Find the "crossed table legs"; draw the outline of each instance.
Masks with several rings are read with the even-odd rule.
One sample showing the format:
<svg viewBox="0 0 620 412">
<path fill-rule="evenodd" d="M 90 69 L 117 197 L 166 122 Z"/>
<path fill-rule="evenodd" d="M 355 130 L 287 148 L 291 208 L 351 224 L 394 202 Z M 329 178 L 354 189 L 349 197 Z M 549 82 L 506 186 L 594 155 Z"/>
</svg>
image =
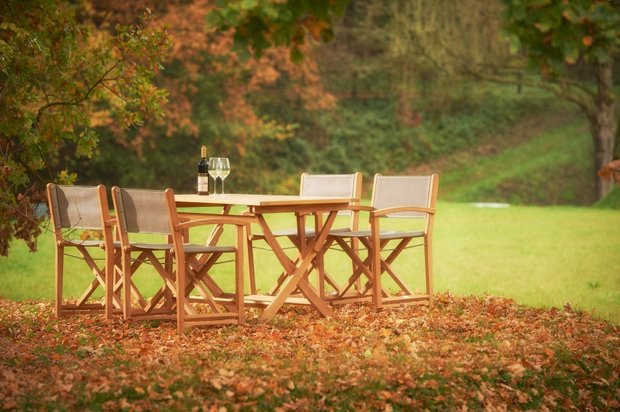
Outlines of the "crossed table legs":
<svg viewBox="0 0 620 412">
<path fill-rule="evenodd" d="M 305 233 L 305 221 L 302 216 L 297 219 L 298 240 L 300 240 L 299 257 L 296 261 L 291 260 L 286 254 L 269 227 L 263 215 L 263 210 L 256 207 L 253 211 L 263 232 L 265 239 L 281 264 L 287 276 L 277 293 L 261 315 L 261 320 L 268 320 L 272 318 L 295 290 L 299 289 L 306 299 L 324 316 L 331 315 L 332 309 L 320 296 L 308 281 L 308 273 L 317 254 L 323 247 L 337 214 L 337 210 L 329 210 L 327 219 L 312 238 L 306 242 Z"/>
<path fill-rule="evenodd" d="M 245 295 L 246 305 L 265 308 L 261 316 L 261 320 L 270 320 L 285 303 L 308 304 L 313 306 L 324 316 L 330 316 L 333 309 L 321 298 L 320 293 L 308 282 L 308 275 L 314 268 L 320 252 L 335 221 L 337 212 L 347 208 L 351 200 L 346 198 L 275 195 L 234 194 L 217 196 L 176 195 L 177 207 L 189 207 L 246 205 L 254 216 L 261 228 L 266 241 L 276 256 L 285 273 L 283 280 L 277 289 L 275 295 Z M 291 213 L 297 215 L 297 232 L 299 241 L 298 256 L 293 260 L 286 254 L 274 235 L 266 220 L 265 216 L 274 213 Z M 305 219 L 306 215 L 315 215 L 315 235 L 307 239 L 305 233 Z M 224 295 L 222 291 L 215 288 L 208 288 L 216 299 Z M 208 240 L 208 245 L 216 245 L 217 235 Z M 304 297 L 293 296 L 299 290 Z M 230 208 L 225 208 L 223 214 L 228 214 Z M 200 275 L 194 282 L 202 280 Z M 326 219 L 320 219 L 326 215 Z"/>
</svg>

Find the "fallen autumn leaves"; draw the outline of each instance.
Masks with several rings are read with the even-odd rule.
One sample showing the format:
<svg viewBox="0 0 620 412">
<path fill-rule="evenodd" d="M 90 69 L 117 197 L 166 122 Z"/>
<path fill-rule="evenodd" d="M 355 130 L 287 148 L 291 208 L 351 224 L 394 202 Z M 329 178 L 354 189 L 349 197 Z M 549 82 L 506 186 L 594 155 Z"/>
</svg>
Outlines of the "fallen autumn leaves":
<svg viewBox="0 0 620 412">
<path fill-rule="evenodd" d="M 192 329 L 184 336 L 176 335 L 174 323 L 104 321 L 101 316 L 79 316 L 55 320 L 51 303 L 0 301 L 0 405 L 6 409 L 130 410 L 396 410 L 400 409 L 501 410 L 527 409 L 548 410 L 608 410 L 620 408 L 620 327 L 569 309 L 538 309 L 521 306 L 507 299 L 488 297 L 460 297 L 440 293 L 435 307 L 405 307 L 376 312 L 365 306 L 339 307 L 329 320 L 306 308 L 286 308 L 270 323 L 260 323 L 252 311 L 246 326 Z"/>
</svg>

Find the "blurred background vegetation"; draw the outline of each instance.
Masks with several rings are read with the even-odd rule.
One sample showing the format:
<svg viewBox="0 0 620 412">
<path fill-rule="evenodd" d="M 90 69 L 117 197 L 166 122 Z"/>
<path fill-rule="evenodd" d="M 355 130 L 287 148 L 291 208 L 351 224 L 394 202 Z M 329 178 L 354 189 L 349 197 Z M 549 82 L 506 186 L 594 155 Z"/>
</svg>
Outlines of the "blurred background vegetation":
<svg viewBox="0 0 620 412">
<path fill-rule="evenodd" d="M 170 60 L 156 82 L 170 93 L 166 119 L 131 130 L 119 130 L 112 125 L 98 127 L 100 140 L 96 155 L 89 159 L 73 157 L 74 148 L 67 146 L 63 166 L 78 172 L 78 184 L 97 184 L 155 188 L 173 187 L 178 192 L 193 192 L 200 145 L 207 144 L 209 155 L 230 157 L 233 170 L 226 187 L 235 192 L 296 193 L 301 172 L 336 173 L 363 170 L 367 191 L 375 172 L 399 174 L 437 172 L 442 175 L 440 199 L 458 201 L 486 201 L 544 205 L 551 204 L 593 205 L 597 200 L 594 184 L 593 145 L 585 115 L 575 107 L 545 91 L 522 85 L 493 83 L 443 63 L 439 44 L 451 41 L 449 52 L 463 54 L 470 60 L 504 59 L 508 50 L 500 38 L 500 2 L 493 0 L 460 2 L 459 6 L 433 6 L 428 2 L 398 2 L 379 0 L 352 0 L 334 29 L 336 36 L 330 43 L 305 45 L 303 63 L 291 64 L 286 49 L 270 49 L 258 59 L 243 60 L 233 53 L 230 33 L 218 33 L 209 27 L 206 17 L 213 6 L 208 2 L 139 2 L 94 2 L 96 11 L 128 23 L 141 7 L 150 6 L 155 17 L 168 26 L 175 43 Z M 573 75 L 586 82 L 593 76 L 587 65 L 576 65 Z"/>
<path fill-rule="evenodd" d="M 226 183 L 228 191 L 254 193 L 296 193 L 301 172 L 326 173 L 364 172 L 365 197 L 369 197 L 373 174 L 440 173 L 440 200 L 460 202 L 508 202 L 512 204 L 620 207 L 620 192 L 595 174 L 605 163 L 620 156 L 618 145 L 619 94 L 620 2 L 580 0 L 465 0 L 453 3 L 424 0 L 209 0 L 135 0 L 7 0 L 1 3 L 0 47 L 4 57 L 0 62 L 0 253 L 6 256 L 11 239 L 23 239 L 35 250 L 41 217 L 35 214 L 45 182 L 113 185 L 193 192 L 201 145 L 207 145 L 208 155 L 231 158 L 232 172 Z"/>
</svg>

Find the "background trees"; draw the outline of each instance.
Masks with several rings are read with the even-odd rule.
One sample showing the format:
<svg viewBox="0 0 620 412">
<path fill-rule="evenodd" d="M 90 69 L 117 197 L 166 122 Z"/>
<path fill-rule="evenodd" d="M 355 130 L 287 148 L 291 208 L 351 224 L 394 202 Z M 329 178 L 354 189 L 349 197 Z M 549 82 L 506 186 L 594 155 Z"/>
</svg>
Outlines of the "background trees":
<svg viewBox="0 0 620 412">
<path fill-rule="evenodd" d="M 574 110 L 566 107 L 554 95 L 575 103 L 588 117 L 594 136 L 605 136 L 599 146 L 608 151 L 618 117 L 613 89 L 619 24 L 617 2 L 542 0 L 502 2 L 495 0 L 453 2 L 365 0 L 152 1 L 97 0 L 87 3 L 44 0 L 3 3 L 0 47 L 7 57 L 0 62 L 1 136 L 4 176 L 0 217 L 7 216 L 0 237 L 7 240 L 14 235 L 32 240 L 39 228 L 34 219 L 32 182 L 52 180 L 157 188 L 170 186 L 180 191 L 192 191 L 200 145 L 207 144 L 209 154 L 230 156 L 233 166 L 230 190 L 249 192 L 296 192 L 299 172 L 350 172 L 361 169 L 369 179 L 374 172 L 404 173 L 442 171 L 442 198 L 461 201 L 479 200 L 516 202 L 592 204 L 607 189 L 595 186 L 594 146 L 583 143 Z M 480 180 L 490 173 L 475 170 L 480 158 L 526 142 L 535 133 L 570 123 L 564 147 L 553 146 L 558 158 L 541 160 L 472 191 L 456 190 L 458 175 Z M 20 160 L 39 159 L 25 170 Z M 149 8 L 149 25 L 138 18 Z M 514 84 L 500 87 L 485 80 Z M 165 94 L 169 103 L 161 106 Z"/>
<path fill-rule="evenodd" d="M 170 104 L 165 107 L 165 118 L 129 132 L 135 135 L 129 146 L 106 129 L 100 132 L 107 145 L 101 147 L 101 155 L 89 162 L 89 168 L 84 162 L 74 165 L 77 169 L 86 171 L 81 176 L 106 183 L 148 187 L 161 187 L 172 186 L 179 190 L 194 191 L 195 168 L 201 144 L 206 144 L 210 155 L 224 154 L 232 159 L 235 176 L 233 187 L 247 191 L 288 190 L 293 183 L 286 181 L 296 165 L 290 160 L 289 153 L 298 153 L 302 160 L 308 151 L 303 143 L 291 138 L 296 130 L 297 116 L 334 107 L 334 97 L 325 91 L 316 63 L 310 57 L 300 64 L 291 63 L 288 48 L 274 48 L 264 52 L 259 59 L 242 59 L 233 49 L 233 32 L 217 32 L 206 23 L 207 16 L 214 8 L 213 2 L 160 3 L 153 11 L 159 22 L 168 26 L 173 39 L 171 56 L 165 70 L 157 78 L 158 83 L 169 91 Z M 121 20 L 135 15 L 135 8 L 144 7 L 154 2 L 132 3 L 117 2 L 112 10 L 110 4 L 102 2 L 98 7 Z M 121 153 L 122 146 L 132 149 Z M 257 170 L 270 170 L 265 173 L 256 173 Z"/>
<path fill-rule="evenodd" d="M 93 130 L 96 125 L 108 124 L 115 118 L 115 127 L 124 128 L 142 124 L 147 118 L 159 116 L 167 92 L 154 86 L 152 81 L 169 46 L 169 38 L 165 30 L 150 27 L 148 13 L 139 25 L 131 27 L 118 26 L 108 32 L 104 30 L 94 31 L 90 19 L 89 10 L 60 0 L 14 1 L 8 0 L 0 3 L 0 110 L 0 159 L 2 170 L 0 177 L 0 255 L 6 255 L 12 236 L 23 239 L 34 249 L 36 236 L 41 232 L 38 223 L 41 219 L 35 204 L 42 201 L 43 184 L 48 181 L 73 182 L 76 176 L 64 167 L 65 157 L 89 156 L 97 145 L 97 137 Z"/>
<path fill-rule="evenodd" d="M 616 98 L 614 93 L 613 64 L 620 50 L 620 3 L 615 1 L 608 2 L 585 0 L 568 1 L 556 0 L 535 1 L 505 1 L 505 31 L 510 34 L 514 49 L 521 47 L 527 54 L 529 62 L 540 71 L 540 79 L 529 79 L 528 83 L 534 83 L 577 105 L 588 118 L 594 146 L 595 164 L 597 171 L 612 160 L 619 117 L 616 112 Z M 598 196 L 602 198 L 611 190 L 612 183 L 595 176 Z M 588 76 L 583 76 L 584 66 L 588 66 Z M 581 66 L 581 74 L 570 69 Z"/>
</svg>

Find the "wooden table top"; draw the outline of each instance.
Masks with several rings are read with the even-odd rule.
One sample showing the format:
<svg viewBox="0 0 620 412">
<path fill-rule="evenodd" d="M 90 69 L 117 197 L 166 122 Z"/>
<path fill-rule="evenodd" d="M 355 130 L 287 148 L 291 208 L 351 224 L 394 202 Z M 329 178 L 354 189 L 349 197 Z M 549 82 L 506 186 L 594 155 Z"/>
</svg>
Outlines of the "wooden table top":
<svg viewBox="0 0 620 412">
<path fill-rule="evenodd" d="M 231 205 L 252 206 L 258 207 L 281 206 L 318 205 L 348 204 L 356 199 L 349 198 L 316 196 L 282 195 L 244 194 L 238 194 L 222 194 L 208 195 L 186 194 L 175 194 L 175 201 L 179 207 Z"/>
</svg>

